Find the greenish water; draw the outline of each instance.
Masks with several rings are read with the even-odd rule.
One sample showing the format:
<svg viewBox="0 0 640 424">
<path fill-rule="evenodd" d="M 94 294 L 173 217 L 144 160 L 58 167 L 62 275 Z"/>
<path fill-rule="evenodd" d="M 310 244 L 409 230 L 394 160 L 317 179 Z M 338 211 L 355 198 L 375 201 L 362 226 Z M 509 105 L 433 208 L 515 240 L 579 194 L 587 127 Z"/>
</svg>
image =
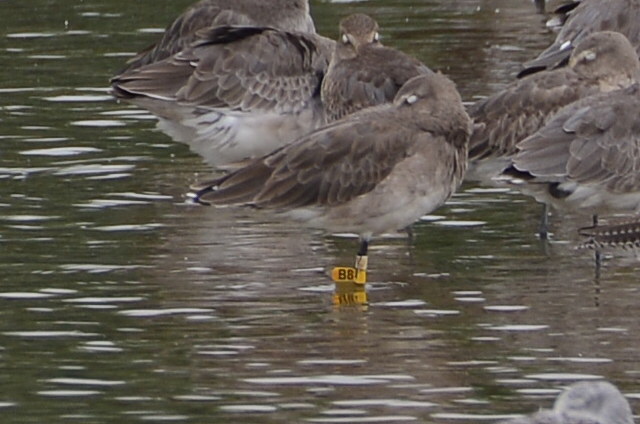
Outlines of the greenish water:
<svg viewBox="0 0 640 424">
<path fill-rule="evenodd" d="M 77 422 L 82 423 L 143 422 L 223 423 L 340 422 L 492 422 L 505 415 L 549 407 L 561 386 L 578 379 L 601 375 L 620 386 L 638 412 L 640 357 L 637 263 L 631 255 L 608 256 L 599 276 L 595 273 L 591 251 L 576 250 L 575 228 L 588 224 L 584 217 L 553 217 L 554 241 L 545 247 L 535 237 L 540 206 L 514 191 L 466 186 L 445 207 L 415 226 L 416 238 L 410 242 L 401 234 L 374 240 L 370 257 L 369 307 L 338 307 L 331 304 L 334 287 L 324 272 L 336 264 L 351 264 L 356 240 L 307 230 L 252 211 L 197 207 L 184 202 L 188 185 L 211 172 L 199 158 L 154 129 L 154 119 L 129 105 L 116 103 L 107 93 L 108 80 L 131 54 L 153 42 L 160 31 L 189 1 L 4 1 L 0 1 L 0 244 L 0 411 L 3 423 Z M 466 101 L 491 93 L 508 82 L 522 63 L 552 40 L 531 1 L 384 1 L 345 3 L 311 2 L 319 31 L 334 37 L 339 17 L 357 11 L 372 14 L 381 24 L 384 43 L 403 49 L 454 78 Z"/>
</svg>

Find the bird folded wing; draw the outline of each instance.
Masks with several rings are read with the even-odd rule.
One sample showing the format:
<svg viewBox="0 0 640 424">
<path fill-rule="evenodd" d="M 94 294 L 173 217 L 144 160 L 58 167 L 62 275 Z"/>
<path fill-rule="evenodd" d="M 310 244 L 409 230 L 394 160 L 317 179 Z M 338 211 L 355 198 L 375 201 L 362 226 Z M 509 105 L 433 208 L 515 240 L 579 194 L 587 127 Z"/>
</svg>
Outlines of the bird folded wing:
<svg viewBox="0 0 640 424">
<path fill-rule="evenodd" d="M 407 137 L 404 130 L 391 131 L 374 118 L 361 120 L 355 118 L 345 121 L 339 121 L 315 132 L 269 155 L 255 161 L 241 169 L 213 182 L 195 195 L 200 201 L 214 203 L 250 203 L 255 206 L 279 209 L 288 209 L 307 206 L 327 206 L 341 204 L 370 191 L 391 172 L 394 167 L 407 155 L 415 141 L 412 137 Z"/>
<path fill-rule="evenodd" d="M 565 105 L 588 93 L 596 91 L 596 87 L 582 86 L 576 84 L 578 77 L 569 69 L 548 73 L 536 74 L 509 87 L 500 93 L 478 102 L 470 107 L 469 114 L 475 122 L 484 125 L 475 128 L 470 143 L 470 159 L 481 159 L 489 157 L 511 155 L 516 152 L 516 144 L 528 136 L 534 133 L 556 112 Z"/>
<path fill-rule="evenodd" d="M 226 107 L 246 111 L 251 110 L 272 109 L 278 112 L 295 112 L 303 108 L 318 89 L 329 55 L 330 44 L 322 37 L 312 34 L 290 33 L 265 28 L 245 27 L 216 27 L 200 34 L 201 38 L 188 50 L 179 55 L 179 60 L 195 68 L 191 76 L 176 95 L 177 101 L 208 107 Z"/>
</svg>

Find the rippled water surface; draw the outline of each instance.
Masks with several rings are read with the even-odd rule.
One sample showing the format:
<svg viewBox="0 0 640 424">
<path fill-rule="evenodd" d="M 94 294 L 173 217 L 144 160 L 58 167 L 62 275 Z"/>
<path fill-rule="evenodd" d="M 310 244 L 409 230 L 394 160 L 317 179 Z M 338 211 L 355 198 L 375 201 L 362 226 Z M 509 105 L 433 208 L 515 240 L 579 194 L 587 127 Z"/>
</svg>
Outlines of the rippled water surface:
<svg viewBox="0 0 640 424">
<path fill-rule="evenodd" d="M 253 211 L 197 207 L 184 202 L 188 185 L 212 172 L 199 158 L 154 129 L 154 120 L 140 109 L 113 101 L 107 90 L 108 80 L 130 55 L 154 41 L 162 29 L 189 1 L 31 0 L 27 2 L 0 1 L 0 224 L 0 408 L 3 423 L 77 422 L 82 423 L 143 422 L 226 423 L 488 422 L 549 405 L 562 386 L 574 380 L 605 377 L 618 385 L 640 412 L 640 319 L 637 262 L 633 254 L 607 256 L 598 273 L 590 250 L 576 250 L 576 228 L 589 223 L 588 217 L 553 217 L 554 240 L 545 246 L 535 236 L 540 206 L 513 190 L 465 186 L 447 205 L 416 225 L 413 241 L 399 233 L 376 239 L 371 248 L 367 306 L 338 306 L 334 302 L 363 298 L 364 293 L 335 288 L 325 272 L 337 264 L 351 264 L 357 241 L 349 236 L 310 231 Z M 410 52 L 454 79 L 467 102 L 491 93 L 511 80 L 520 62 L 531 57 L 553 39 L 531 1 L 523 0 L 373 0 L 354 2 L 311 2 L 319 31 L 334 38 L 339 17 L 357 11 L 372 14 L 381 22 L 384 43 Z"/>
</svg>

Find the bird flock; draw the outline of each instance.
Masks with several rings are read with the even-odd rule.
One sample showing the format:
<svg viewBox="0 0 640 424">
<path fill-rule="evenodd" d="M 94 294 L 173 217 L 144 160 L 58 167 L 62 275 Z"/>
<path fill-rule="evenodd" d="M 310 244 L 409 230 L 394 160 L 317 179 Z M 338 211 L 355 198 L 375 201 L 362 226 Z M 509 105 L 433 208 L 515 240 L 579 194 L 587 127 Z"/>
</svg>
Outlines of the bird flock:
<svg viewBox="0 0 640 424">
<path fill-rule="evenodd" d="M 226 172 L 210 181 L 194 182 L 190 198 L 195 203 L 219 206 L 249 206 L 273 211 L 295 221 L 326 230 L 356 232 L 361 240 L 354 267 L 334 268 L 334 281 L 367 282 L 368 247 L 373 235 L 404 228 L 444 204 L 465 179 L 487 184 L 513 184 L 545 205 L 594 216 L 594 226 L 580 230 L 596 248 L 607 244 L 640 245 L 640 225 L 633 218 L 640 206 L 640 0 L 580 0 L 561 5 L 549 25 L 557 28 L 557 39 L 537 57 L 530 60 L 504 89 L 465 107 L 453 81 L 415 58 L 381 43 L 378 23 L 368 15 L 354 14 L 341 19 L 337 41 L 317 34 L 307 0 L 202 0 L 185 10 L 166 30 L 160 41 L 134 56 L 111 81 L 113 96 L 152 112 L 158 119 L 158 127 L 173 139 L 186 144 L 214 168 Z M 556 401 L 555 407 L 508 423 L 633 424 L 630 407 L 616 387 L 606 382 L 583 382 L 569 387 Z M 614 213 L 630 214 L 632 220 L 619 226 L 597 226 L 596 215 Z"/>
<path fill-rule="evenodd" d="M 230 3 L 223 0 L 203 0 L 191 6 L 170 25 L 159 42 L 134 56 L 111 81 L 113 96 L 151 111 L 158 119 L 158 127 L 175 140 L 186 144 L 215 168 L 231 171 L 210 181 L 193 183 L 192 200 L 201 204 L 250 206 L 272 210 L 290 219 L 327 230 L 355 232 L 361 237 L 355 268 L 347 268 L 350 281 L 366 282 L 368 244 L 374 234 L 408 228 L 415 220 L 444 204 L 465 179 L 486 184 L 513 184 L 545 205 L 539 235 L 547 237 L 547 206 L 593 215 L 595 227 L 597 215 L 616 213 L 636 214 L 640 209 L 640 33 L 640 0 L 577 0 L 559 7 L 554 23 L 560 28 L 554 43 L 527 64 L 507 87 L 465 108 L 453 82 L 417 59 L 380 42 L 378 22 L 366 14 L 353 14 L 339 21 L 339 37 L 335 41 L 316 33 L 307 0 L 240 0 Z M 615 233 L 630 228 L 628 221 L 625 227 L 594 230 L 601 246 Z"/>
</svg>

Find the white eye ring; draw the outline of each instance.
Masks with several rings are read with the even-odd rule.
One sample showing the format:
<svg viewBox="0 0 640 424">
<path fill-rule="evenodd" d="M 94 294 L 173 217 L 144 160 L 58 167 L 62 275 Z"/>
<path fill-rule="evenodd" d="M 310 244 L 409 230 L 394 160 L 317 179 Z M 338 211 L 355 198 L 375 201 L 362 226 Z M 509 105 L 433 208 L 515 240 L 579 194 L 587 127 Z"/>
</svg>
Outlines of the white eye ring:
<svg viewBox="0 0 640 424">
<path fill-rule="evenodd" d="M 379 33 L 377 32 L 375 32 L 373 36 L 373 40 L 375 41 L 379 41 Z"/>
<path fill-rule="evenodd" d="M 349 39 L 347 35 L 345 34 L 343 34 L 341 38 L 341 39 L 343 43 L 343 44 L 347 44 L 349 43 Z"/>
<path fill-rule="evenodd" d="M 410 105 L 411 105 L 417 102 L 418 98 L 416 95 L 411 95 L 406 98 L 406 102 Z"/>
<path fill-rule="evenodd" d="M 585 51 L 584 57 L 586 61 L 592 61 L 596 59 L 597 55 L 595 52 L 591 51 L 587 51 L 586 53 Z"/>
</svg>

